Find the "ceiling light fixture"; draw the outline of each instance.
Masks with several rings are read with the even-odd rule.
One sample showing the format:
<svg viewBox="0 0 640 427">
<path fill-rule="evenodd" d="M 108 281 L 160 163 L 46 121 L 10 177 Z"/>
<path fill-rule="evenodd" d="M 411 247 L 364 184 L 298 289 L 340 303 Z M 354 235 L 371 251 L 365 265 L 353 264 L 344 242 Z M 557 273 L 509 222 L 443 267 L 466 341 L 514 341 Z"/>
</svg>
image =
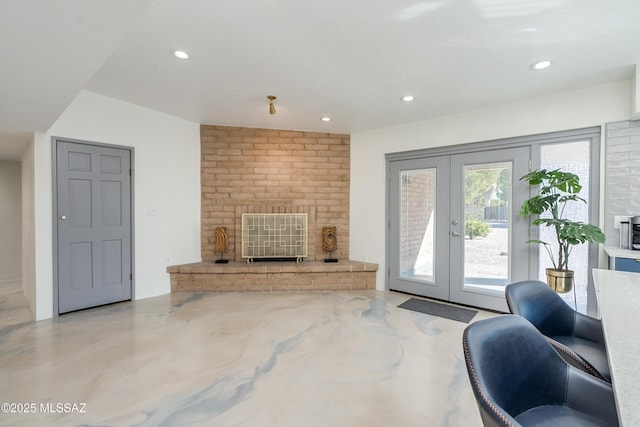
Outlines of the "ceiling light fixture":
<svg viewBox="0 0 640 427">
<path fill-rule="evenodd" d="M 325 122 L 327 122 L 331 121 L 331 118 L 327 116 L 323 116 L 322 118 L 321 116 L 321 120 Z"/>
<path fill-rule="evenodd" d="M 274 105 L 273 102 L 278 97 L 271 95 L 267 96 L 267 97 L 269 100 L 269 113 L 270 115 L 274 115 L 276 114 L 276 110 Z"/>
<path fill-rule="evenodd" d="M 414 101 L 415 97 L 411 95 L 407 95 L 400 98 L 405 102 L 410 102 Z"/>
<path fill-rule="evenodd" d="M 172 50 L 171 53 L 173 56 L 179 59 L 184 60 L 190 59 L 190 55 L 186 52 L 181 50 Z"/>
<path fill-rule="evenodd" d="M 549 60 L 543 60 L 535 63 L 530 66 L 530 69 L 536 71 L 542 70 L 547 68 L 551 66 L 552 62 Z"/>
</svg>

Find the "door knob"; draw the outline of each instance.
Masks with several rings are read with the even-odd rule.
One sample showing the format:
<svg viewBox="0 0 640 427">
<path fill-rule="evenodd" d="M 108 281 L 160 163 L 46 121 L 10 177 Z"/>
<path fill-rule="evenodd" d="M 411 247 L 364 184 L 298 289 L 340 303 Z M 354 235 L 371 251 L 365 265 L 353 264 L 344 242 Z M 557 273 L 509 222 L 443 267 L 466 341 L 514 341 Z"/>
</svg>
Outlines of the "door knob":
<svg viewBox="0 0 640 427">
<path fill-rule="evenodd" d="M 66 220 L 67 218 L 67 216 L 65 215 L 63 215 L 61 216 L 60 217 L 61 220 Z"/>
</svg>

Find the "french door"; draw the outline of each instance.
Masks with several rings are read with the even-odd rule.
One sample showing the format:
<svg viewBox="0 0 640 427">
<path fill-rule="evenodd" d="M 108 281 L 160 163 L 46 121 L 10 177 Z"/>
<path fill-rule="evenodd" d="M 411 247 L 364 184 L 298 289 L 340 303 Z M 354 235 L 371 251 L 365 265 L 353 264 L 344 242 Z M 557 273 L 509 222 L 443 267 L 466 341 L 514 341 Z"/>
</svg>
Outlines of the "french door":
<svg viewBox="0 0 640 427">
<path fill-rule="evenodd" d="M 528 219 L 518 217 L 519 208 L 528 195 L 527 185 L 518 179 L 529 171 L 529 147 L 519 147 L 439 156 L 389 161 L 389 198 L 388 285 L 390 289 L 443 300 L 506 312 L 507 308 L 504 292 L 505 284 L 529 278 L 529 251 L 525 242 L 529 239 Z"/>
</svg>

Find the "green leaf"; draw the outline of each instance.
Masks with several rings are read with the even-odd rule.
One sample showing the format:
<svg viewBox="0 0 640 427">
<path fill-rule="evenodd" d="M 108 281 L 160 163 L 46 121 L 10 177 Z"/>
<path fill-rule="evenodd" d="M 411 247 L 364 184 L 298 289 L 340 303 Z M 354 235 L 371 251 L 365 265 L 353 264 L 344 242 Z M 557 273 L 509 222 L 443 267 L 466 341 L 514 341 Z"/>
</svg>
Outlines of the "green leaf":
<svg viewBox="0 0 640 427">
<path fill-rule="evenodd" d="M 525 242 L 526 243 L 533 243 L 546 245 L 550 245 L 550 244 L 541 240 L 537 239 L 533 239 Z"/>
</svg>

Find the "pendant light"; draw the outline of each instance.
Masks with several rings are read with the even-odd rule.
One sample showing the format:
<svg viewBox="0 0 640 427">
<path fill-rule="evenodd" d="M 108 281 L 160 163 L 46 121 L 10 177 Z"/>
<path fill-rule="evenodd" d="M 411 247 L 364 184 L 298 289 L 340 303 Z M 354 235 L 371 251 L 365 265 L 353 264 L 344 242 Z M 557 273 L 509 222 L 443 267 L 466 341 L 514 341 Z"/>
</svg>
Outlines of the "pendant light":
<svg viewBox="0 0 640 427">
<path fill-rule="evenodd" d="M 269 114 L 271 115 L 275 115 L 276 113 L 276 109 L 273 102 L 278 97 L 271 95 L 267 96 L 268 100 L 269 98 Z"/>
</svg>

